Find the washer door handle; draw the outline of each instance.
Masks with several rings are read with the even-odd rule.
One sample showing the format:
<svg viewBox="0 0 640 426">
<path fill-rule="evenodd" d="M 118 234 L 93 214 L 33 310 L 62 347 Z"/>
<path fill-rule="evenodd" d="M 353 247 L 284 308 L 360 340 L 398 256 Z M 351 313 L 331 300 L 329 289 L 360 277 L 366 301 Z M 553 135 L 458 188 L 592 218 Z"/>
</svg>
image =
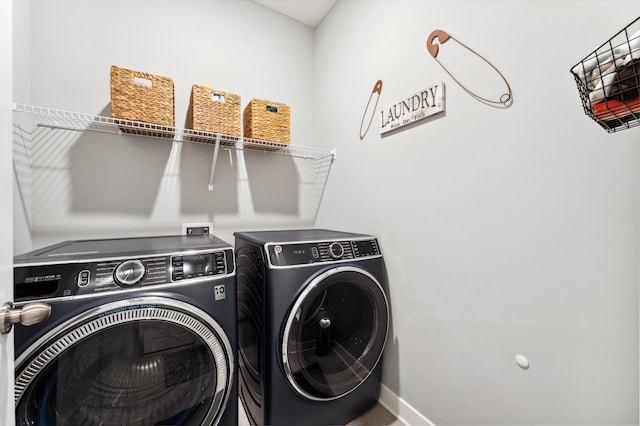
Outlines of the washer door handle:
<svg viewBox="0 0 640 426">
<path fill-rule="evenodd" d="M 19 308 L 14 308 L 14 305 L 10 302 L 6 302 L 0 309 L 0 334 L 6 334 L 10 332 L 13 324 L 19 323 L 26 326 L 37 324 L 47 319 L 51 312 L 51 306 L 42 302 L 37 302 L 29 303 Z"/>
</svg>

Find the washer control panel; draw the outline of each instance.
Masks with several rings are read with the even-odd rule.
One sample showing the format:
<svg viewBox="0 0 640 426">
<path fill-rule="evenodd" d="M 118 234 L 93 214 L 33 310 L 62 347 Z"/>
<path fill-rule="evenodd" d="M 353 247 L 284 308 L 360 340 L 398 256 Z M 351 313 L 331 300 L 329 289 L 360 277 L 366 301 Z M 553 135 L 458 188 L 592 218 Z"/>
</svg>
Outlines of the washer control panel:
<svg viewBox="0 0 640 426">
<path fill-rule="evenodd" d="M 331 262 L 372 257 L 378 257 L 381 255 L 378 244 L 377 239 L 357 239 L 353 240 L 327 241 L 314 242 L 278 243 L 270 243 L 266 244 L 267 251 L 270 263 L 274 266 L 291 266 L 318 263 L 321 262 Z"/>
<path fill-rule="evenodd" d="M 119 291 L 144 287 L 177 284 L 234 273 L 233 249 L 226 249 L 186 254 L 138 257 L 122 259 L 105 259 L 87 262 L 75 262 L 56 264 L 44 264 L 20 266 L 14 267 L 14 300 L 18 301 L 89 295 L 113 291 Z"/>
<path fill-rule="evenodd" d="M 174 256 L 171 258 L 172 272 L 172 280 L 177 281 L 185 279 L 195 278 L 222 274 L 226 274 L 226 259 L 225 252 L 219 251 L 220 252 L 202 253 L 203 254 Z"/>
</svg>

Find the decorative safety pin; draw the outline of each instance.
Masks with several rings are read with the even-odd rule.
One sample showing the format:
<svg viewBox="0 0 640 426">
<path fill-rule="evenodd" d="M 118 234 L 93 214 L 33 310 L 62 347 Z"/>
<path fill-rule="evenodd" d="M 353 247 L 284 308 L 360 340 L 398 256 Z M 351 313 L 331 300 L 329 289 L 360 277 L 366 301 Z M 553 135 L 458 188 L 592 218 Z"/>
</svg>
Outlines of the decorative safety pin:
<svg viewBox="0 0 640 426">
<path fill-rule="evenodd" d="M 382 81 L 378 80 L 375 84 L 373 89 L 371 93 L 366 107 L 364 111 L 360 129 L 360 140 L 362 140 L 368 131 L 372 122 L 374 116 L 376 112 L 376 108 L 381 94 L 382 86 Z M 373 108 L 373 112 L 370 119 L 366 129 L 363 134 L 363 128 L 365 121 L 367 111 L 369 108 L 371 101 L 375 92 L 378 94 L 375 104 Z"/>
<path fill-rule="evenodd" d="M 468 93 L 472 96 L 485 102 L 495 104 L 501 104 L 505 106 L 508 102 L 512 100 L 512 92 L 509 84 L 503 74 L 490 62 L 472 49 L 442 30 L 434 30 L 428 37 L 426 45 L 428 51 L 438 63 L 451 77 L 459 85 Z M 439 50 L 438 44 L 434 44 L 434 40 L 437 37 L 442 45 L 451 38 L 459 44 L 477 56 L 493 68 L 500 76 L 505 83 L 507 88 L 507 92 L 501 95 L 498 101 L 486 99 L 474 93 L 457 80 L 441 62 L 437 58 Z"/>
</svg>

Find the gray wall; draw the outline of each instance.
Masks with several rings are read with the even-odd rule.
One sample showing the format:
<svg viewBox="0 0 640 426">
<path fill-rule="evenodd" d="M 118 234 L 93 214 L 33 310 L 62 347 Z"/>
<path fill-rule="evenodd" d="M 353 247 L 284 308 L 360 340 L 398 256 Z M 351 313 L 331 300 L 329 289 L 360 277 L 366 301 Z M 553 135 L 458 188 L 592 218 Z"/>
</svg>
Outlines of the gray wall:
<svg viewBox="0 0 640 426">
<path fill-rule="evenodd" d="M 16 254 L 28 251 L 32 248 L 31 222 L 32 200 L 31 192 L 32 184 L 32 172 L 29 160 L 28 147 L 25 140 L 19 132 L 15 124 L 26 127 L 31 127 L 28 118 L 13 115 L 13 201 L 13 252 Z M 31 104 L 31 41 L 31 2 L 12 0 L 12 17 L 13 53 L 10 61 L 13 71 L 12 87 L 13 91 L 12 102 L 23 104 Z"/>
<path fill-rule="evenodd" d="M 315 139 L 319 145 L 337 146 L 338 156 L 319 215 L 318 226 L 378 234 L 388 265 L 393 311 L 393 331 L 385 358 L 384 383 L 435 424 L 638 424 L 638 278 L 639 128 L 609 135 L 584 114 L 570 68 L 640 14 L 640 2 L 624 1 L 341 1 L 337 4 L 316 31 Z M 507 110 L 488 106 L 466 94 L 426 51 L 425 40 L 434 29 L 443 29 L 488 59 L 505 75 L 513 90 L 513 105 Z M 379 111 L 441 80 L 446 84 L 446 114 L 381 138 L 376 120 L 362 142 L 358 137 L 362 115 L 376 80 L 384 80 Z M 482 72 L 482 64 L 470 66 L 473 56 L 450 41 L 443 45 L 438 57 L 456 77 L 481 94 L 498 99 L 502 87 Z M 520 369 L 514 360 L 521 353 L 531 361 L 529 370 Z"/>
</svg>

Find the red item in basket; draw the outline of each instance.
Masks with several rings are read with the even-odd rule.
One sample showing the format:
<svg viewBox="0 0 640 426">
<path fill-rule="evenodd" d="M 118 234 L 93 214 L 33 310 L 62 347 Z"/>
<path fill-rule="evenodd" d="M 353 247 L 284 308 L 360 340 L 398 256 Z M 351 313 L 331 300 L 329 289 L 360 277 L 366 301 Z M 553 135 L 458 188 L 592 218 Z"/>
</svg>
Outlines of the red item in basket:
<svg viewBox="0 0 640 426">
<path fill-rule="evenodd" d="M 600 102 L 592 105 L 594 116 L 598 119 L 604 121 L 619 119 L 634 113 L 640 113 L 640 97 L 629 101 L 623 102 L 616 100 L 612 100 Z"/>
</svg>

